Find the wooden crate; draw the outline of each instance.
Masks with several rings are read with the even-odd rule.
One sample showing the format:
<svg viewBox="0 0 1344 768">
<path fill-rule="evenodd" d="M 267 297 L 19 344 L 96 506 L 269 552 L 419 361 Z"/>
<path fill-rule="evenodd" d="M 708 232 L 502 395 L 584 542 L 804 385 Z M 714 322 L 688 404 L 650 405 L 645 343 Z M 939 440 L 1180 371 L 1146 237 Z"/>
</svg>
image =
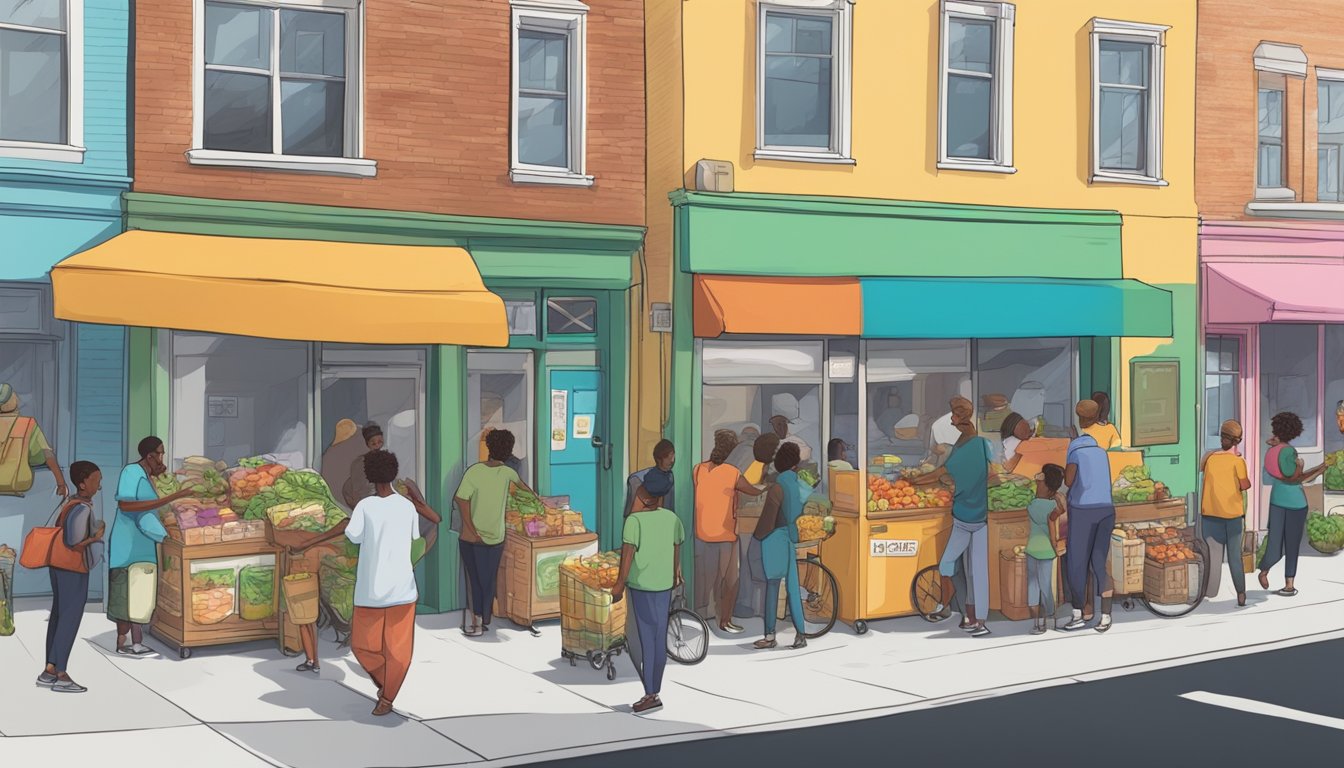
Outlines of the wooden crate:
<svg viewBox="0 0 1344 768">
<path fill-rule="evenodd" d="M 510 530 L 506 535 L 499 574 L 497 581 L 495 613 L 504 616 L 521 625 L 530 626 L 538 621 L 558 618 L 562 612 L 559 595 L 541 595 L 537 587 L 537 565 L 540 559 L 577 553 L 588 555 L 595 554 L 598 547 L 596 534 L 589 532 L 563 536 L 535 539 Z"/>
<path fill-rule="evenodd" d="M 1145 543 L 1140 539 L 1128 539 L 1112 534 L 1109 561 L 1109 571 L 1115 592 L 1123 594 L 1136 594 L 1144 591 L 1145 559 Z"/>
<path fill-rule="evenodd" d="M 1145 559 L 1144 568 L 1144 595 L 1149 602 L 1170 605 L 1182 604 L 1191 602 L 1192 591 L 1198 591 L 1199 569 L 1198 564 L 1189 562 L 1171 563 L 1160 563 L 1151 559 Z"/>
<path fill-rule="evenodd" d="M 998 611 L 1011 621 L 1019 621 L 1030 618 L 1030 608 L 1027 604 L 1028 596 L 1026 556 L 1016 557 L 1012 549 L 1000 551 L 998 567 L 1000 574 L 999 581 L 1001 589 Z"/>
</svg>

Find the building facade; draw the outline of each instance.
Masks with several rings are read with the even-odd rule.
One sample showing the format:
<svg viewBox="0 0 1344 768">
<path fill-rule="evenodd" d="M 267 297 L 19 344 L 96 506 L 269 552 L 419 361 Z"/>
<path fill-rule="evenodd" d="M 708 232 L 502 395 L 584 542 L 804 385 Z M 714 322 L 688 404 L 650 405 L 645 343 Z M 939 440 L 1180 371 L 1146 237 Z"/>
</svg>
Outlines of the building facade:
<svg viewBox="0 0 1344 768">
<path fill-rule="evenodd" d="M 120 317 L 128 327 L 128 447 L 145 434 L 161 434 L 174 461 L 198 454 L 227 461 L 271 453 L 293 466 L 319 468 L 340 419 L 380 423 L 391 449 L 445 517 L 463 468 L 483 458 L 483 435 L 496 427 L 514 431 L 523 475 L 541 494 L 566 496 L 608 548 L 618 542 L 626 441 L 631 317 L 636 311 L 644 212 L 643 36 L 641 3 L 635 0 L 589 5 L 573 0 L 524 0 L 496 3 L 169 1 L 139 2 L 135 19 L 135 189 L 125 197 L 128 234 L 57 269 L 57 306 L 108 279 L 125 280 L 150 309 Z M 440 543 L 422 566 L 421 608 L 434 611 L 458 607 L 457 546 L 446 519 Z"/>
<path fill-rule="evenodd" d="M 123 459 L 124 405 L 124 328 L 63 322 L 53 318 L 50 268 L 66 256 L 111 238 L 122 231 L 121 194 L 129 187 L 127 110 L 128 4 L 111 0 L 46 0 L 0 5 L 0 81 L 6 84 L 0 96 L 0 382 L 8 382 L 20 396 L 19 414 L 36 418 L 68 482 L 68 466 L 76 459 L 92 460 L 113 477 Z M 18 549 L 28 528 L 43 524 L 53 511 L 56 480 L 46 468 L 37 467 L 32 489 L 21 496 L 0 496 L 0 542 Z M 47 573 L 18 568 L 14 590 L 18 595 L 49 593 Z M 110 494 L 103 494 L 98 515 L 111 519 Z M 101 595 L 103 581 L 100 575 L 91 580 L 91 593 Z"/>
<path fill-rule="evenodd" d="M 1201 215 L 1202 314 L 1206 366 L 1202 447 L 1216 447 L 1220 421 L 1234 417 L 1245 423 L 1245 454 L 1253 477 L 1259 477 L 1272 416 L 1284 410 L 1299 414 L 1307 431 L 1295 443 L 1309 468 L 1344 449 L 1344 429 L 1335 414 L 1344 397 L 1344 300 L 1338 288 L 1344 278 L 1344 199 L 1341 195 L 1340 151 L 1344 148 L 1344 59 L 1330 33 L 1344 20 L 1344 8 L 1329 2 L 1299 3 L 1291 11 L 1272 13 L 1250 2 L 1206 0 L 1199 2 L 1200 25 L 1197 82 L 1197 198 Z M 1344 492 L 1338 472 L 1306 486 L 1312 510 L 1333 504 L 1326 496 Z M 1254 482 L 1250 509 L 1262 528 L 1269 498 L 1261 483 Z"/>
<path fill-rule="evenodd" d="M 649 132 L 648 267 L 671 283 L 676 316 L 670 354 L 671 432 L 679 448 L 677 498 L 689 497 L 691 466 L 705 458 L 718 428 L 744 433 L 782 415 L 786 438 L 805 443 L 804 461 L 825 469 L 827 444 L 837 436 L 849 446 L 845 459 L 858 466 L 890 455 L 915 464 L 929 453 L 932 428 L 958 393 L 974 400 L 983 433 L 997 437 L 997 422 L 1009 408 L 1038 422 L 1038 435 L 1068 437 L 1077 398 L 1105 390 L 1125 446 L 1142 449 L 1143 460 L 1177 497 L 1194 491 L 1196 476 L 1196 228 L 1193 131 L 1195 3 L 1154 2 L 956 2 L 864 3 L 847 0 L 668 0 L 648 3 Z"/>
</svg>

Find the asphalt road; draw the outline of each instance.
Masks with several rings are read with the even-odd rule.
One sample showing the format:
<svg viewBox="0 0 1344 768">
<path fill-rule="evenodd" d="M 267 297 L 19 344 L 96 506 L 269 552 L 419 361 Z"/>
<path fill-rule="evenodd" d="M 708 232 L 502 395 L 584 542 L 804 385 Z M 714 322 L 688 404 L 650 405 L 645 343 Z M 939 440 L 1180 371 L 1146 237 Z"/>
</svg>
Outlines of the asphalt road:
<svg viewBox="0 0 1344 768">
<path fill-rule="evenodd" d="M 545 763 L 556 768 L 614 768 L 811 766 L 833 768 L 837 757 L 880 765 L 927 765 L 958 764 L 1004 768 L 1009 766 L 1074 765 L 1078 767 L 1168 765 L 1235 767 L 1340 765 L 1344 755 L 1344 729 L 1246 712 L 1182 698 L 1183 693 L 1202 692 L 1242 698 L 1330 718 L 1344 719 L 1344 639 L 1093 682 L 1075 684 L 886 717 L 805 729 L 709 739 Z"/>
</svg>

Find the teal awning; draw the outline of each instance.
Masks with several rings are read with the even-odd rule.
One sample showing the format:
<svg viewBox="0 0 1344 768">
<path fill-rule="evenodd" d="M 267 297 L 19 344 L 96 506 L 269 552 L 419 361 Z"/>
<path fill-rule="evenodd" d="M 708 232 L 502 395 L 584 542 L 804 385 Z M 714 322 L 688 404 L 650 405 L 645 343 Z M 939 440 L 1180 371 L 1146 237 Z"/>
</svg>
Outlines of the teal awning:
<svg viewBox="0 0 1344 768">
<path fill-rule="evenodd" d="M 983 278 L 861 278 L 863 320 L 862 335 L 869 338 L 1021 338 L 1044 337 L 1171 337 L 1173 333 L 1172 293 L 1131 279 Z"/>
</svg>

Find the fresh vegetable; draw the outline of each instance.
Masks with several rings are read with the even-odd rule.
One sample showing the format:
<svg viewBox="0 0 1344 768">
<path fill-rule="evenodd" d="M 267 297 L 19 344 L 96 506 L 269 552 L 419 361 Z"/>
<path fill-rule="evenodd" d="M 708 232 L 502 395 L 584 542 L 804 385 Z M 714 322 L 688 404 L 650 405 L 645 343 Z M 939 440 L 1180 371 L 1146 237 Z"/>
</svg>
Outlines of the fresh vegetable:
<svg viewBox="0 0 1344 768">
<path fill-rule="evenodd" d="M 1344 491 L 1344 450 L 1338 450 L 1326 456 L 1326 468 L 1323 479 L 1326 490 L 1335 491 Z"/>
<path fill-rule="evenodd" d="M 820 480 L 816 472 L 809 469 L 802 469 L 797 473 L 801 481 L 809 486 L 809 488 L 814 488 L 819 484 Z"/>
<path fill-rule="evenodd" d="M 868 512 L 891 510 L 939 508 L 951 506 L 952 493 L 948 488 L 939 487 L 917 488 L 908 481 L 903 479 L 892 482 L 879 475 L 870 475 L 868 482 Z"/>
<path fill-rule="evenodd" d="M 232 586 L 207 589 L 194 589 L 191 594 L 192 617 L 195 623 L 204 625 L 215 624 L 225 620 L 234 613 L 235 591 Z"/>
<path fill-rule="evenodd" d="M 239 460 L 239 467 L 249 469 L 259 468 L 262 467 L 268 463 L 264 457 L 258 456 L 246 458 Z"/>
<path fill-rule="evenodd" d="M 277 464 L 266 464 L 256 468 L 240 467 L 230 472 L 228 480 L 233 501 L 237 504 L 244 504 L 262 490 L 273 486 L 278 478 L 288 471 L 284 466 Z"/>
<path fill-rule="evenodd" d="M 1167 497 L 1166 486 L 1152 480 L 1149 468 L 1145 465 L 1124 467 L 1112 490 L 1112 495 L 1114 503 L 1139 503 Z"/>
<path fill-rule="evenodd" d="M 216 462 L 204 457 L 194 456 L 184 459 L 182 468 L 176 472 L 183 488 L 190 489 L 195 498 L 214 500 L 220 504 L 227 503 L 228 484 L 223 474 L 227 466 L 224 462 Z"/>
<path fill-rule="evenodd" d="M 339 555 L 326 555 L 322 557 L 319 569 L 319 592 L 322 598 L 343 623 L 348 624 L 352 618 L 354 590 L 359 549 L 356 545 L 346 541 Z"/>
<path fill-rule="evenodd" d="M 1314 511 L 1309 514 L 1307 521 L 1307 539 L 1311 547 L 1324 554 L 1333 554 L 1344 548 L 1344 516 L 1334 515 L 1325 515 L 1318 511 Z"/>
<path fill-rule="evenodd" d="M 274 613 L 275 571 L 274 566 L 249 566 L 241 569 L 238 580 L 238 588 L 240 592 L 240 612 L 245 620 L 258 620 L 269 618 Z"/>
<path fill-rule="evenodd" d="M 227 587 L 231 588 L 235 585 L 236 579 L 234 570 L 230 568 L 218 569 L 193 572 L 191 579 L 193 590 L 202 589 L 209 589 L 219 587 Z"/>
<path fill-rule="evenodd" d="M 1028 478 L 1016 475 L 1009 475 L 1002 477 L 999 485 L 991 486 L 988 491 L 989 511 L 995 511 L 1023 509 L 1030 505 L 1036 494 L 1033 482 Z"/>
<path fill-rule="evenodd" d="M 589 557 L 577 556 L 567 558 L 560 567 L 573 575 L 587 586 L 594 589 L 610 589 L 614 587 L 619 577 L 620 555 L 618 551 L 598 553 Z"/>
<path fill-rule="evenodd" d="M 320 503 L 325 513 L 325 518 L 315 533 L 328 530 L 347 517 L 347 513 L 335 501 L 326 483 L 318 473 L 304 470 L 294 470 L 281 473 L 270 486 L 259 491 L 249 500 L 244 515 L 245 519 L 261 519 L 267 515 L 268 510 L 287 503 Z"/>
</svg>

